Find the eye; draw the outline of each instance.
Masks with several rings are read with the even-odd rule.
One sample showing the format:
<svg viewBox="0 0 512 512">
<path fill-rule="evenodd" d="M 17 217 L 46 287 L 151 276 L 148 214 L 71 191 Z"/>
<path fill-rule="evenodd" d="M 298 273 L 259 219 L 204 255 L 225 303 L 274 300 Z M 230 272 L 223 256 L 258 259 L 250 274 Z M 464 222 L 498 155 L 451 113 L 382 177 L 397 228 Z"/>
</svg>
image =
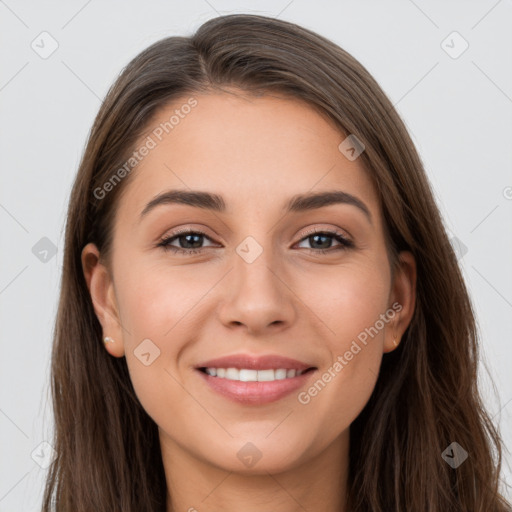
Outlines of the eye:
<svg viewBox="0 0 512 512">
<path fill-rule="evenodd" d="M 313 247 L 313 249 L 307 249 L 315 253 L 331 253 L 335 251 L 344 250 L 354 247 L 354 243 L 341 233 L 337 231 L 319 230 L 302 239 L 300 243 L 303 241 L 308 241 Z M 340 245 L 332 247 L 328 239 L 335 239 Z"/>
<path fill-rule="evenodd" d="M 204 248 L 201 245 L 203 239 L 211 240 L 204 232 L 197 230 L 189 230 L 185 231 L 182 231 L 178 234 L 168 236 L 161 239 L 157 246 L 162 248 L 166 251 L 170 251 L 182 254 L 196 254 L 202 252 Z M 175 241 L 179 241 L 180 245 L 184 245 L 186 247 L 177 247 L 170 244 Z"/>
<path fill-rule="evenodd" d="M 172 234 L 161 239 L 157 246 L 162 248 L 165 251 L 171 251 L 175 253 L 190 255 L 197 254 L 203 252 L 206 247 L 201 246 L 204 240 L 212 241 L 205 233 L 199 230 L 191 230 L 182 231 L 178 234 Z M 337 231 L 317 230 L 300 240 L 299 244 L 304 241 L 308 241 L 313 245 L 312 249 L 305 248 L 314 253 L 331 253 L 335 251 L 344 250 L 354 247 L 354 243 L 341 233 Z M 332 247 L 332 242 L 326 242 L 326 240 L 333 239 L 337 241 L 340 245 Z M 179 247 L 172 245 L 176 240 L 183 247 Z M 315 248 L 315 245 L 320 245 L 320 247 Z"/>
</svg>

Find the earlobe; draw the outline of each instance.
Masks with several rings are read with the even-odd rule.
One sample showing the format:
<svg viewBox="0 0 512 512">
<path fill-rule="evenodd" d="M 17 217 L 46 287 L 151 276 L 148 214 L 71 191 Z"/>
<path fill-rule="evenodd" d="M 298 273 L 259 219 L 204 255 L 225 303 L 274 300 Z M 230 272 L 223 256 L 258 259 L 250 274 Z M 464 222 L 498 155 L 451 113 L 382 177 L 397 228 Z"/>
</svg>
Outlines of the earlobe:
<svg viewBox="0 0 512 512">
<path fill-rule="evenodd" d="M 394 320 L 390 324 L 385 335 L 384 346 L 384 352 L 390 352 L 397 348 L 405 331 L 411 322 L 415 310 L 416 286 L 416 280 L 417 272 L 415 259 L 411 252 L 407 251 L 402 251 L 399 255 L 399 263 L 394 276 L 394 280 L 392 284 L 392 292 L 390 298 L 390 306 L 395 312 Z"/>
<path fill-rule="evenodd" d="M 399 325 L 400 312 L 398 312 L 397 316 L 398 316 L 397 320 L 392 324 L 393 336 L 393 344 L 394 348 L 398 347 L 398 346 L 400 342 L 400 338 L 398 337 L 397 328 L 398 323 Z"/>
<path fill-rule="evenodd" d="M 95 313 L 102 327 L 103 333 L 103 338 L 108 337 L 117 341 L 114 343 L 102 343 L 102 340 L 97 341 L 103 344 L 109 353 L 116 357 L 120 357 L 124 355 L 124 348 L 123 344 L 122 331 L 119 320 L 119 315 L 112 280 L 107 268 L 100 260 L 100 254 L 95 244 L 89 243 L 83 248 L 81 256 L 82 266 L 85 278 Z"/>
</svg>

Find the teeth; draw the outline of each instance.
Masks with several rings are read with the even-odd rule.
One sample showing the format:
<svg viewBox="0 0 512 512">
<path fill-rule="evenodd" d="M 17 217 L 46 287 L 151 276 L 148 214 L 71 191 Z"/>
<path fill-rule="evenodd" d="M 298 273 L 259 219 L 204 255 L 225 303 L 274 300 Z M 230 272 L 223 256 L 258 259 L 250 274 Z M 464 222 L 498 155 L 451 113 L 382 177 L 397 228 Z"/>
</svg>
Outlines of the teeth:
<svg viewBox="0 0 512 512">
<path fill-rule="evenodd" d="M 296 376 L 300 376 L 303 372 L 303 370 L 288 369 L 272 369 L 258 370 L 248 369 L 226 368 L 206 368 L 206 373 L 211 376 L 244 382 L 265 382 L 277 380 L 282 380 L 288 378 L 292 378 Z"/>
<path fill-rule="evenodd" d="M 287 376 L 287 370 L 285 369 L 278 369 L 276 370 L 275 371 L 275 379 L 277 380 L 281 380 L 286 378 Z"/>
<path fill-rule="evenodd" d="M 273 381 L 275 377 L 275 373 L 273 369 L 268 369 L 266 370 L 258 370 L 257 373 L 257 380 L 260 381 Z"/>
<path fill-rule="evenodd" d="M 257 370 L 245 369 L 241 369 L 238 371 L 238 375 L 239 373 L 238 379 L 236 379 L 236 373 L 234 372 L 228 377 L 226 378 L 231 378 L 232 380 L 239 380 L 243 382 L 254 382 L 258 381 L 258 372 Z"/>
<path fill-rule="evenodd" d="M 235 368 L 227 368 L 226 371 L 225 378 L 229 380 L 240 380 L 239 378 L 239 374 L 240 374 L 239 370 Z"/>
</svg>

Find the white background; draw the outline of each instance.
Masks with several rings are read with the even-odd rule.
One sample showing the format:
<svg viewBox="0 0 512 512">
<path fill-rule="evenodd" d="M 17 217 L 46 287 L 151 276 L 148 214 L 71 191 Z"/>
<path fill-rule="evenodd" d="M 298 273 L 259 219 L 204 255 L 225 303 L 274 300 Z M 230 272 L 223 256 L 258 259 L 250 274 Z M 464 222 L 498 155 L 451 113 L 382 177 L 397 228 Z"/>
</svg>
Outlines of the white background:
<svg viewBox="0 0 512 512">
<path fill-rule="evenodd" d="M 58 297 L 66 207 L 71 186 L 88 133 L 104 95 L 124 65 L 152 42 L 171 35 L 189 35 L 209 18 L 233 12 L 258 13 L 296 22 L 329 38 L 354 55 L 373 74 L 405 120 L 426 167 L 449 233 L 465 245 L 459 260 L 473 300 L 482 337 L 482 359 L 497 386 L 495 395 L 485 368 L 481 367 L 482 389 L 489 412 L 501 429 L 507 447 L 512 447 L 512 122 L 512 4 L 511 0 L 451 1 L 322 1 L 288 0 L 258 1 L 198 0 L 186 1 L 117 1 L 83 0 L 39 2 L 0 0 L 0 224 L 1 228 L 0 305 L 0 512 L 39 511 L 45 472 L 30 456 L 46 440 L 51 440 L 51 405 L 48 392 L 51 338 Z M 58 248 L 55 256 L 42 263 L 31 250 L 45 236 Z M 59 44 L 55 52 L 44 60 L 32 49 L 31 43 L 42 45 L 40 37 L 46 37 L 44 47 L 49 50 L 52 38 Z M 512 479 L 510 454 L 506 453 L 502 481 L 510 500 Z M 470 46 L 457 58 L 452 58 L 443 47 L 454 53 L 463 48 L 464 41 L 452 35 L 456 30 Z M 52 37 L 39 35 L 46 30 Z"/>
</svg>

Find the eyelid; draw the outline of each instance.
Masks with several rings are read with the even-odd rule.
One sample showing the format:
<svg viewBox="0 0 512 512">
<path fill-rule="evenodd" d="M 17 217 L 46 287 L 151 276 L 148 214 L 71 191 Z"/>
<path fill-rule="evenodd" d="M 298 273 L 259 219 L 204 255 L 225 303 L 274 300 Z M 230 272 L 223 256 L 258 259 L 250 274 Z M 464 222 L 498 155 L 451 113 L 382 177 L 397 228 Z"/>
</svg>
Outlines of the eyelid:
<svg viewBox="0 0 512 512">
<path fill-rule="evenodd" d="M 173 230 L 168 230 L 162 235 L 158 237 L 158 241 L 161 241 L 167 239 L 189 234 L 194 233 L 200 234 L 213 241 L 212 236 L 207 233 L 206 230 L 200 227 L 190 226 L 182 227 Z"/>
<path fill-rule="evenodd" d="M 332 236 L 334 233 L 342 237 L 348 241 L 352 241 L 353 238 L 348 231 L 342 229 L 335 226 L 324 226 L 322 227 L 318 227 L 310 228 L 305 231 L 301 231 L 299 241 L 301 241 L 306 237 L 311 236 L 315 234 L 322 233 L 328 233 Z"/>
</svg>

